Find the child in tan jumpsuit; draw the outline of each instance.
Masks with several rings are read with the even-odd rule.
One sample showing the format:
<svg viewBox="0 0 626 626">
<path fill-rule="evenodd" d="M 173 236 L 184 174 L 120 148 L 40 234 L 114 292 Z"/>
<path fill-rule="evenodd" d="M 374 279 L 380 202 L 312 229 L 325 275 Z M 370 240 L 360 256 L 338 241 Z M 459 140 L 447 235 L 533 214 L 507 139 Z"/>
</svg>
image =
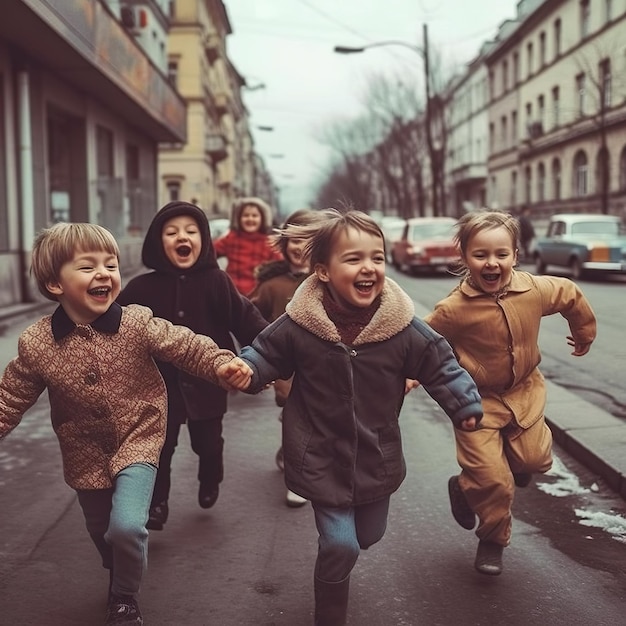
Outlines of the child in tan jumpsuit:
<svg viewBox="0 0 626 626">
<path fill-rule="evenodd" d="M 431 327 L 448 339 L 461 365 L 471 374 L 481 393 L 484 415 L 479 429 L 470 433 L 455 428 L 457 458 L 462 473 L 449 479 L 449 490 L 453 514 L 458 524 L 471 531 L 479 517 L 477 532 L 479 543 L 475 564 L 476 569 L 483 574 L 498 575 L 502 570 L 502 552 L 511 540 L 511 509 L 515 486 L 527 487 L 534 472 L 547 472 L 551 466 L 552 435 L 544 419 L 546 392 L 543 377 L 537 367 L 541 358 L 538 343 L 540 320 L 544 316 L 560 313 L 568 322 L 571 335 L 566 338 L 574 356 L 582 356 L 588 352 L 596 334 L 596 320 L 590 305 L 577 285 L 567 278 L 536 276 L 514 269 L 518 257 L 519 223 L 513 216 L 499 211 L 484 210 L 466 214 L 459 222 L 456 237 L 465 274 L 460 283 L 447 298 L 438 303 L 426 320 Z"/>
</svg>

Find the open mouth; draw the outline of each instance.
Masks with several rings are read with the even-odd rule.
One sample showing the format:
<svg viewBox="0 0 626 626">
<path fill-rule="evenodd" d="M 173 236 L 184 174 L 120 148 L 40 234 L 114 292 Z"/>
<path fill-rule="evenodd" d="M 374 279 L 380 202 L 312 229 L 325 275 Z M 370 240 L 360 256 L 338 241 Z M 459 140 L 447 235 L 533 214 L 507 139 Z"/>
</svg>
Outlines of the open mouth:
<svg viewBox="0 0 626 626">
<path fill-rule="evenodd" d="M 361 281 L 356 283 L 355 282 L 355 287 L 358 292 L 364 294 L 368 294 L 373 290 L 374 286 L 374 281 Z"/>
<path fill-rule="evenodd" d="M 190 256 L 191 252 L 192 251 L 190 246 L 186 245 L 181 245 L 176 248 L 176 252 L 178 256 L 185 258 L 189 256 Z"/>
<path fill-rule="evenodd" d="M 107 297 L 110 292 L 111 292 L 111 288 L 109 287 L 96 287 L 98 288 L 93 288 L 88 290 L 89 295 L 96 297 L 103 298 Z"/>
<path fill-rule="evenodd" d="M 482 279 L 488 284 L 493 284 L 497 283 L 500 279 L 500 274 L 489 273 L 485 273 L 481 275 Z"/>
</svg>

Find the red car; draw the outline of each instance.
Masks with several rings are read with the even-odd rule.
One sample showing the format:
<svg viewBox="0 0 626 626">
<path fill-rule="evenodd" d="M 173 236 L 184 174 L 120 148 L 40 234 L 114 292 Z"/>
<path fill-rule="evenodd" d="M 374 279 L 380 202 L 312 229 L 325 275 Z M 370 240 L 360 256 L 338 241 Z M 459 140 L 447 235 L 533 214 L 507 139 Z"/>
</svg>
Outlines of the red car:
<svg viewBox="0 0 626 626">
<path fill-rule="evenodd" d="M 450 265 L 455 263 L 460 259 L 454 240 L 456 219 L 449 217 L 422 217 L 408 219 L 401 238 L 393 244 L 391 252 L 391 261 L 395 268 L 401 271 L 407 270 L 414 273 L 421 271 L 436 271 L 447 270 Z"/>
</svg>

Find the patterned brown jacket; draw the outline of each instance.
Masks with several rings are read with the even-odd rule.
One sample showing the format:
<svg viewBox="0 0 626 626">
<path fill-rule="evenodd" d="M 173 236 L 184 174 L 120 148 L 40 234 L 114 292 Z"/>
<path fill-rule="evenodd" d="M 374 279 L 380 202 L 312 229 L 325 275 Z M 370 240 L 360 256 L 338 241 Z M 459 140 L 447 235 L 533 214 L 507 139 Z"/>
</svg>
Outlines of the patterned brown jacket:
<svg viewBox="0 0 626 626">
<path fill-rule="evenodd" d="M 47 387 L 50 402 L 52 425 L 60 443 L 65 480 L 74 489 L 101 489 L 111 487 L 116 474 L 130 464 L 141 462 L 157 465 L 165 434 L 167 403 L 166 388 L 153 359 L 169 362 L 196 376 L 216 383 L 215 369 L 235 357 L 231 351 L 221 349 L 209 338 L 154 316 L 149 308 L 136 305 L 124 307 L 114 303 L 107 312 L 90 325 L 75 325 L 61 307 L 27 328 L 18 340 L 18 355 L 8 365 L 0 381 L 0 440 L 18 425 L 24 413 Z"/>
</svg>

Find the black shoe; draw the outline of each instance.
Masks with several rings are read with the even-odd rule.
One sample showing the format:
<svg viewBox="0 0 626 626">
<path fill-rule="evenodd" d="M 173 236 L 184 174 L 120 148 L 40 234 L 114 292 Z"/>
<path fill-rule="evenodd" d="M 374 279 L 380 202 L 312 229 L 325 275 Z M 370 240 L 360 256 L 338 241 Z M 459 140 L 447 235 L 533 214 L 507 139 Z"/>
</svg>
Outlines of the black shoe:
<svg viewBox="0 0 626 626">
<path fill-rule="evenodd" d="M 162 530 L 168 518 L 169 510 L 167 501 L 166 501 L 150 507 L 149 514 L 149 518 L 145 528 L 151 530 Z"/>
<path fill-rule="evenodd" d="M 478 547 L 475 560 L 475 569 L 482 574 L 491 575 L 498 575 L 502 573 L 503 566 L 502 561 L 503 546 L 496 543 L 485 541 L 480 541 Z"/>
<path fill-rule="evenodd" d="M 143 625 L 143 618 L 136 600 L 133 596 L 111 594 L 108 602 L 105 625 L 109 625 L 128 624 Z"/>
<path fill-rule="evenodd" d="M 513 473 L 514 482 L 516 486 L 523 488 L 528 486 L 532 480 L 532 473 Z"/>
<path fill-rule="evenodd" d="M 458 476 L 452 476 L 449 480 L 448 487 L 451 509 L 454 518 L 462 527 L 468 530 L 472 530 L 475 526 L 476 520 L 475 514 L 469 505 L 460 487 L 458 480 Z"/>
<path fill-rule="evenodd" d="M 201 508 L 208 509 L 214 506 L 218 498 L 219 494 L 219 486 L 200 483 L 198 495 L 198 502 Z"/>
</svg>

